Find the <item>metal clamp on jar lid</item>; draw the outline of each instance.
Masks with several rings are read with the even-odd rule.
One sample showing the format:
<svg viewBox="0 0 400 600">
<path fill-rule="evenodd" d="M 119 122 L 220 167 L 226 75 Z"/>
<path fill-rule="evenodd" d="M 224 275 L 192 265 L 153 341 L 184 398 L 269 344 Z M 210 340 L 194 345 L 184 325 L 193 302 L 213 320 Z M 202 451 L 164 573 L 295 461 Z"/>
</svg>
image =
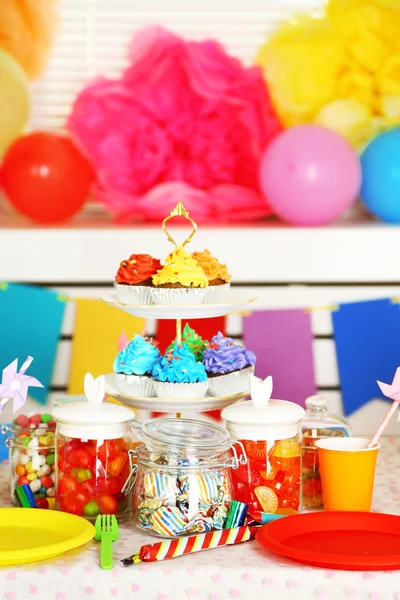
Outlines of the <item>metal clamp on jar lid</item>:
<svg viewBox="0 0 400 600">
<path fill-rule="evenodd" d="M 251 440 L 287 439 L 297 435 L 298 425 L 305 412 L 303 408 L 296 404 L 288 401 L 271 399 L 273 384 L 272 376 L 267 377 L 264 382 L 252 374 L 250 381 L 251 400 L 240 401 L 224 409 L 221 416 L 228 422 L 228 429 L 235 438 Z"/>
<path fill-rule="evenodd" d="M 158 469 L 163 466 L 170 471 L 177 471 L 188 472 L 204 468 L 238 468 L 239 464 L 247 464 L 247 459 L 242 443 L 229 440 L 229 434 L 227 430 L 216 425 L 196 420 L 177 418 L 158 418 L 145 421 L 137 432 L 137 436 L 144 444 L 129 452 L 131 459 L 131 474 L 123 489 L 127 494 L 134 486 L 137 467 L 134 461 L 138 458 L 138 464 L 146 467 Z M 240 455 L 236 449 L 235 444 L 240 445 Z"/>
<path fill-rule="evenodd" d="M 84 440 L 93 440 L 116 439 L 124 436 L 128 422 L 134 419 L 135 415 L 130 409 L 117 405 L 103 402 L 105 395 L 105 386 L 104 375 L 94 379 L 90 373 L 85 375 L 84 388 L 87 402 L 77 402 L 62 404 L 54 408 L 53 415 L 58 424 L 60 434 L 67 437 L 78 438 Z"/>
</svg>

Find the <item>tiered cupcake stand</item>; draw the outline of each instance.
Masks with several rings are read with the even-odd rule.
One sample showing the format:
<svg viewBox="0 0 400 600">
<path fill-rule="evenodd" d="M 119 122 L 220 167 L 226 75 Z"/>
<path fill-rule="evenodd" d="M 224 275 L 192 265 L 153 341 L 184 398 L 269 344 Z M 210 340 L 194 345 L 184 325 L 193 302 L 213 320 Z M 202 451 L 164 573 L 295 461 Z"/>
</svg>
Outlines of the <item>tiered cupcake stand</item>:
<svg viewBox="0 0 400 600">
<path fill-rule="evenodd" d="M 107 298 L 103 298 L 103 301 L 133 316 L 151 319 L 176 319 L 176 338 L 178 345 L 181 345 L 182 319 L 198 319 L 224 316 L 232 312 L 237 312 L 248 309 L 248 307 L 256 298 L 245 300 L 236 300 L 230 296 L 225 302 L 213 304 L 157 305 L 151 304 L 145 305 L 121 304 L 114 293 Z M 222 409 L 240 399 L 249 395 L 249 391 L 231 396 L 216 397 L 208 395 L 202 398 L 171 398 L 128 396 L 120 393 L 116 384 L 116 376 L 112 374 L 106 374 L 106 394 L 129 407 L 143 410 L 164 412 L 168 413 L 175 412 L 178 418 L 183 411 L 198 412 L 203 412 Z M 169 240 L 176 246 L 176 244 L 166 229 L 166 223 L 172 216 L 183 216 L 189 220 L 193 228 L 192 232 L 182 245 L 188 244 L 196 231 L 197 227 L 180 202 L 162 224 Z"/>
</svg>

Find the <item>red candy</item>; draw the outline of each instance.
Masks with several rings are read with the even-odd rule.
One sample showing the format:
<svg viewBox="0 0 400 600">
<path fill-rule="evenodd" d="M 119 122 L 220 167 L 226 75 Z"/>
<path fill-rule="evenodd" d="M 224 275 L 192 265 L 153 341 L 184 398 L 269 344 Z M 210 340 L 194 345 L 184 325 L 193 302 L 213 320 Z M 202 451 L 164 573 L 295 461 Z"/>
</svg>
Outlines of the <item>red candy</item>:
<svg viewBox="0 0 400 600">
<path fill-rule="evenodd" d="M 19 415 L 15 420 L 21 428 L 24 428 L 29 427 L 29 418 L 25 415 Z"/>
<path fill-rule="evenodd" d="M 265 441 L 240 440 L 246 449 L 248 463 L 240 466 L 232 472 L 235 499 L 249 505 L 249 514 L 254 515 L 263 512 L 277 512 L 287 510 L 298 511 L 300 502 L 300 482 L 301 478 L 300 461 L 301 449 L 299 443 L 292 439 L 277 441 L 272 445 Z"/>
<path fill-rule="evenodd" d="M 67 476 L 65 476 L 60 479 L 57 492 L 60 496 L 72 493 L 74 493 L 77 489 L 78 484 L 76 480 L 71 477 Z"/>
<path fill-rule="evenodd" d="M 98 446 L 95 440 L 83 441 L 74 439 L 67 441 L 58 448 L 58 456 L 59 482 L 57 493 L 57 500 L 61 510 L 78 515 L 92 516 L 83 509 L 93 501 L 97 504 L 100 513 L 107 514 L 115 514 L 126 507 L 126 497 L 121 491 L 129 472 L 128 449 L 123 438 L 115 440 L 106 440 Z M 48 479 L 45 475 L 40 482 L 45 486 Z M 92 477 L 84 479 L 85 472 L 91 473 Z"/>
<path fill-rule="evenodd" d="M 106 514 L 116 514 L 118 511 L 118 503 L 116 499 L 111 495 L 103 495 L 96 500 L 99 507 L 101 513 Z"/>
<path fill-rule="evenodd" d="M 28 418 L 30 424 L 38 425 L 42 423 L 42 419 L 40 414 L 35 414 Z"/>
<path fill-rule="evenodd" d="M 49 488 L 53 486 L 53 483 L 50 477 L 48 476 L 42 476 L 40 479 L 41 484 L 46 488 Z"/>
</svg>

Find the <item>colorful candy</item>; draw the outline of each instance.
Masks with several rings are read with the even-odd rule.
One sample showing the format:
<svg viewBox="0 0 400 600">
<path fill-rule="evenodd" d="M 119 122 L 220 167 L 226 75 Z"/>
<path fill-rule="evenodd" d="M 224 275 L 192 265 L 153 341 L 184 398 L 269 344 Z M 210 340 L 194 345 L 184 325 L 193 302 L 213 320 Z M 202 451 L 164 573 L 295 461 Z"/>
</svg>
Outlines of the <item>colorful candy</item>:
<svg viewBox="0 0 400 600">
<path fill-rule="evenodd" d="M 289 510 L 298 511 L 300 504 L 301 472 L 301 445 L 294 439 L 283 439 L 269 445 L 267 441 L 240 440 L 246 450 L 248 462 L 232 472 L 235 499 L 248 505 L 250 514 L 261 511 L 268 513 L 274 513 Z"/>
<path fill-rule="evenodd" d="M 136 497 L 136 507 L 139 526 L 158 535 L 166 537 L 173 537 L 195 532 L 204 532 L 222 529 L 226 521 L 231 500 L 226 471 L 217 468 L 206 471 L 193 472 L 187 475 L 184 464 L 180 469 L 171 468 L 166 471 L 162 470 L 145 472 L 138 486 Z"/>
<path fill-rule="evenodd" d="M 41 496 L 54 499 L 55 493 L 55 480 L 50 478 L 55 455 L 54 442 L 54 435 L 55 423 L 50 414 L 35 414 L 31 416 L 20 415 L 13 421 L 13 428 L 14 436 L 11 449 L 11 461 L 12 476 L 11 483 L 14 499 L 17 499 L 13 491 L 19 486 L 28 485 L 31 492 L 37 499 Z"/>
<path fill-rule="evenodd" d="M 235 500 L 233 500 L 229 511 L 225 526 L 225 528 L 229 529 L 239 527 L 244 525 L 246 519 L 248 508 L 247 504 L 242 503 Z"/>
<path fill-rule="evenodd" d="M 150 562 L 159 561 L 180 556 L 191 553 L 223 546 L 235 544 L 248 541 L 254 539 L 257 531 L 257 527 L 252 527 L 243 526 L 235 528 L 227 529 L 192 536 L 176 540 L 169 540 L 149 545 L 145 545 L 141 547 L 138 553 L 120 561 L 122 566 L 127 566 L 141 562 Z"/>
<path fill-rule="evenodd" d="M 91 519 L 95 519 L 98 514 L 118 514 L 126 510 L 126 497 L 121 492 L 123 485 L 127 478 L 129 470 L 128 465 L 128 446 L 123 438 L 102 441 L 101 443 L 94 440 L 85 441 L 78 439 L 69 439 L 59 435 L 58 464 L 59 480 L 57 492 L 57 504 L 61 510 Z M 46 476 L 41 478 L 41 482 L 45 488 L 48 481 Z"/>
</svg>

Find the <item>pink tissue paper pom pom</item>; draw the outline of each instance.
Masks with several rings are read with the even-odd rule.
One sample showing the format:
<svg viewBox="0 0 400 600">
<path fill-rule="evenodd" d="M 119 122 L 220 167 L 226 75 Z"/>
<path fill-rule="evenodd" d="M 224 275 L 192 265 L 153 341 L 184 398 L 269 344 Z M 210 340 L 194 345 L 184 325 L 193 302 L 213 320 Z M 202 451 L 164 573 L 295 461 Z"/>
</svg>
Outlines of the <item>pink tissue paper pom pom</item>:
<svg viewBox="0 0 400 600">
<path fill-rule="evenodd" d="M 120 220 L 161 221 L 179 200 L 199 222 L 244 222 L 268 216 L 271 211 L 259 187 L 258 175 L 261 156 L 270 141 L 282 128 L 274 112 L 266 85 L 259 67 L 245 68 L 238 60 L 230 57 L 216 41 L 189 42 L 157 26 L 141 31 L 135 38 L 130 48 L 130 65 L 118 80 L 100 78 L 78 94 L 69 122 L 69 128 L 76 142 L 91 162 L 96 172 L 95 196 Z"/>
</svg>

